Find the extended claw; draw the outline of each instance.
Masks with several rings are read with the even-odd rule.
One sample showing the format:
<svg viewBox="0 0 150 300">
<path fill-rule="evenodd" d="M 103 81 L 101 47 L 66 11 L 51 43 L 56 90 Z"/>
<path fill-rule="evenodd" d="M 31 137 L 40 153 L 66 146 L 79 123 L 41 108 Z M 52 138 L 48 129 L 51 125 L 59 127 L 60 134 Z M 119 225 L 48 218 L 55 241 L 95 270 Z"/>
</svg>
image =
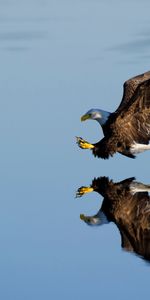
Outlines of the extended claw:
<svg viewBox="0 0 150 300">
<path fill-rule="evenodd" d="M 83 186 L 79 188 L 76 193 L 76 198 L 82 197 L 85 193 L 88 193 L 93 191 L 93 188 L 91 187 L 87 187 Z"/>
<path fill-rule="evenodd" d="M 76 137 L 77 143 L 80 148 L 85 149 L 92 149 L 95 147 L 93 146 L 95 145 L 91 144 L 80 137 Z"/>
</svg>

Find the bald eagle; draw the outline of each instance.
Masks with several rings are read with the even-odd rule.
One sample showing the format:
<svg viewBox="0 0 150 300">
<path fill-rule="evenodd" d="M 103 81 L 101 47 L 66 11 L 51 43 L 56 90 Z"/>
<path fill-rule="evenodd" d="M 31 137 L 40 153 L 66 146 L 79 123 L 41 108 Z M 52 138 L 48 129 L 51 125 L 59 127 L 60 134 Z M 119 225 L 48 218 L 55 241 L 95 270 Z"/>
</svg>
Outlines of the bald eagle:
<svg viewBox="0 0 150 300">
<path fill-rule="evenodd" d="M 102 128 L 104 134 L 104 138 L 97 143 L 93 144 L 86 141 L 80 137 L 77 137 L 77 143 L 81 149 L 91 149 L 94 155 L 101 158 L 106 159 L 118 152 L 121 154 L 131 158 L 135 158 L 135 155 L 146 150 L 150 149 L 150 143 L 149 145 L 150 135 L 150 71 L 132 78 L 128 80 L 124 83 L 124 89 L 122 101 L 116 111 L 112 113 L 108 112 L 98 109 L 91 109 L 85 114 L 81 118 L 81 122 L 89 119 L 98 121 Z"/>
<path fill-rule="evenodd" d="M 146 185 L 142 183 L 135 181 L 135 178 L 129 178 L 117 183 L 115 183 L 107 177 L 100 177 L 93 180 L 91 185 L 88 187 L 83 186 L 78 189 L 76 196 L 79 197 L 83 196 L 86 193 L 94 191 L 98 193 L 104 197 L 101 207 L 98 212 L 98 213 L 93 216 L 85 216 L 84 214 L 80 215 L 81 220 L 82 220 L 87 224 L 92 226 L 95 225 L 102 225 L 110 222 L 114 222 L 120 231 L 122 248 L 127 251 L 134 252 L 137 254 L 150 261 L 150 197 L 148 193 L 150 190 L 150 185 Z"/>
</svg>

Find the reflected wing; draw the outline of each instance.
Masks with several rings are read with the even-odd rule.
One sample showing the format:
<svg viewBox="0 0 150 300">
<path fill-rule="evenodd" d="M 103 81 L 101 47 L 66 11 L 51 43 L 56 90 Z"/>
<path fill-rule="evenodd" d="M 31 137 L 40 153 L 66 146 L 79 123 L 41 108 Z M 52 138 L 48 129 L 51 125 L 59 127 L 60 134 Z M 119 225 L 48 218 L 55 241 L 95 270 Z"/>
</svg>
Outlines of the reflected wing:
<svg viewBox="0 0 150 300">
<path fill-rule="evenodd" d="M 128 102 L 130 102 L 131 99 L 138 86 L 147 80 L 150 79 L 150 71 L 144 73 L 134 77 L 128 80 L 124 83 L 123 90 L 123 95 L 122 100 L 119 106 L 116 111 L 116 113 L 120 112 L 124 109 Z"/>
</svg>

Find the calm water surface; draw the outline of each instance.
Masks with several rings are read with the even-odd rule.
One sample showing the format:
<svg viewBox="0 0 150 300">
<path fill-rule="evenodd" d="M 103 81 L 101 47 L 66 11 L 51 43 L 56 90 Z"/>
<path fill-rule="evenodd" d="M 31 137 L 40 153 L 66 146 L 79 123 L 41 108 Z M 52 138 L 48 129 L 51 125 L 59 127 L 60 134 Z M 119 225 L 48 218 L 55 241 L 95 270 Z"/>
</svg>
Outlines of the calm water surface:
<svg viewBox="0 0 150 300">
<path fill-rule="evenodd" d="M 143 153 L 135 161 L 118 155 L 108 161 L 95 159 L 90 152 L 78 149 L 74 137 L 80 135 L 93 142 L 98 140 L 102 134 L 95 122 L 80 123 L 80 116 L 92 107 L 98 107 L 110 111 L 115 110 L 122 96 L 122 84 L 126 79 L 150 69 L 150 24 L 149 17 L 150 5 L 149 1 L 105 1 L 99 0 L 89 1 L 47 0 L 39 1 L 0 0 L 0 89 L 1 93 L 0 110 L 0 197 L 1 201 L 0 222 L 0 298 L 4 300 L 13 299 L 90 299 L 94 297 L 106 299 L 141 299 L 148 298 L 150 265 L 137 256 L 122 250 L 120 234 L 116 226 L 112 223 L 96 228 L 90 227 L 80 220 L 80 214 L 91 215 L 96 214 L 103 200 L 94 193 L 83 198 L 75 199 L 75 193 L 78 187 L 90 184 L 94 177 L 108 176 L 116 182 L 134 176 L 141 182 L 150 183 L 149 163 L 150 153 Z"/>
</svg>

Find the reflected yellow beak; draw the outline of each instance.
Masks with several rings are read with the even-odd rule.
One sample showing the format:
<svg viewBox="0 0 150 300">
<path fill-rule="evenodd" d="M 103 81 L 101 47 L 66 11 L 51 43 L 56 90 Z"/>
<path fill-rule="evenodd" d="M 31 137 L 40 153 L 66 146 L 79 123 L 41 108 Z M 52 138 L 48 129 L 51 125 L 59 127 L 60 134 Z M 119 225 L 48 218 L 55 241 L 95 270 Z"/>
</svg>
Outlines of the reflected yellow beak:
<svg viewBox="0 0 150 300">
<path fill-rule="evenodd" d="M 84 221 L 86 220 L 86 216 L 84 214 L 80 214 L 80 219 Z"/>
<path fill-rule="evenodd" d="M 83 214 L 80 214 L 80 219 L 85 222 L 89 224 L 90 225 L 94 225 L 89 223 L 91 223 L 91 219 L 93 219 L 89 216 L 87 216 Z"/>
<path fill-rule="evenodd" d="M 90 114 L 86 114 L 81 117 L 81 121 L 86 121 L 84 120 L 90 119 Z"/>
</svg>

